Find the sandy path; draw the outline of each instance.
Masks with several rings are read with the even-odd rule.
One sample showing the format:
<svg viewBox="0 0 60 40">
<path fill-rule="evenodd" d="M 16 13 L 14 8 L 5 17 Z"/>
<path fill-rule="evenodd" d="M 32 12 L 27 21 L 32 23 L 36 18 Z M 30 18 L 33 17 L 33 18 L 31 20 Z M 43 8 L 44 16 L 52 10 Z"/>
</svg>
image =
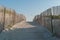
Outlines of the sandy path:
<svg viewBox="0 0 60 40">
<path fill-rule="evenodd" d="M 0 34 L 0 40 L 60 40 L 58 38 L 54 37 L 52 37 L 52 33 L 51 33 L 45 28 L 40 25 L 36 24 L 38 23 L 32 22 L 24 22 L 20 23 L 18 23 L 12 27 L 16 29 L 12 30 L 11 30 L 3 32 Z M 24 24 L 24 25 L 23 26 L 23 24 Z"/>
</svg>

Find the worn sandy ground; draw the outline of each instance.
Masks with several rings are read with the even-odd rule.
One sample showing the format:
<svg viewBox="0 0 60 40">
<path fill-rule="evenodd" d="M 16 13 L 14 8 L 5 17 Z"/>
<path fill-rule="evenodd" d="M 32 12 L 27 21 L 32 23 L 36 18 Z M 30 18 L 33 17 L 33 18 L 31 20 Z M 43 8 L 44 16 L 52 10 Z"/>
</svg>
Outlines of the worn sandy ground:
<svg viewBox="0 0 60 40">
<path fill-rule="evenodd" d="M 4 31 L 0 34 L 0 40 L 60 40 L 60 39 L 56 37 L 52 37 L 52 33 L 51 33 L 44 27 L 34 22 L 24 22 L 23 20 L 23 22 L 15 24 L 12 28 L 12 30 Z"/>
</svg>

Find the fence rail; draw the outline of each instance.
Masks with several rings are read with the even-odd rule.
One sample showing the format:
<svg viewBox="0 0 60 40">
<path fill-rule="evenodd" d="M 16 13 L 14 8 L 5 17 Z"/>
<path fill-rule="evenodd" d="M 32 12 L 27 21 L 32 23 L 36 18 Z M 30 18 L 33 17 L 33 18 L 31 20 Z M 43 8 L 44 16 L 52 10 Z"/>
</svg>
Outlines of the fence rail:
<svg viewBox="0 0 60 40">
<path fill-rule="evenodd" d="M 24 20 L 26 20 L 25 16 L 21 14 L 16 13 L 15 10 L 3 7 L 0 7 L 0 28 L 1 32 L 3 29 L 12 27 L 13 25 Z"/>
<path fill-rule="evenodd" d="M 46 26 L 44 27 L 48 28 L 49 31 L 53 33 L 59 34 L 60 36 L 60 6 L 55 6 L 57 7 L 53 7 L 48 9 L 44 11 L 39 15 L 35 16 L 34 20 L 33 21 L 37 22 L 43 26 Z"/>
</svg>

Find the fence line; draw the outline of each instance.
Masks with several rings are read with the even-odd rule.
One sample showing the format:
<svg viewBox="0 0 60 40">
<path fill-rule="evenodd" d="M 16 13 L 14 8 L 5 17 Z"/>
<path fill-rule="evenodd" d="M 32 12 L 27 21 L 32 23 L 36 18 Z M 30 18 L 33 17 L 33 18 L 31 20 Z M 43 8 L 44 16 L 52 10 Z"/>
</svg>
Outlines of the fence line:
<svg viewBox="0 0 60 40">
<path fill-rule="evenodd" d="M 37 22 L 43 26 L 46 26 L 44 27 L 48 28 L 49 31 L 53 33 L 60 34 L 60 6 L 55 6 L 57 7 L 53 7 L 46 10 L 42 12 L 39 16 L 40 17 L 36 16 L 35 15 L 34 21 Z M 38 19 L 38 20 L 37 21 L 37 19 Z"/>
<path fill-rule="evenodd" d="M 6 28 L 10 29 L 10 27 L 11 27 L 15 24 L 19 22 L 21 22 L 21 20 L 24 21 L 22 20 L 26 20 L 25 16 L 21 14 L 16 13 L 15 10 L 4 7 L 0 7 L 0 32 L 4 29 Z"/>
</svg>

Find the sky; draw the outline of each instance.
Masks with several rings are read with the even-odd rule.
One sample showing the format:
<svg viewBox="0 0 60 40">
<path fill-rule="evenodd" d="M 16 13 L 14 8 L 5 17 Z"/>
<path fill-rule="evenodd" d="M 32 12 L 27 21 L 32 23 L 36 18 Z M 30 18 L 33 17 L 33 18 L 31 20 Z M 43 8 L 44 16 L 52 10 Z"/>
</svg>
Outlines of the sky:
<svg viewBox="0 0 60 40">
<path fill-rule="evenodd" d="M 47 9 L 52 7 L 55 6 L 60 6 L 60 0 L 0 0 L 0 5 L 2 5 L 8 8 L 12 8 L 13 9 L 18 13 L 22 14 L 26 16 L 26 20 L 28 21 L 32 21 L 34 17 L 34 16 L 39 15 L 40 15 L 40 13 Z"/>
</svg>

